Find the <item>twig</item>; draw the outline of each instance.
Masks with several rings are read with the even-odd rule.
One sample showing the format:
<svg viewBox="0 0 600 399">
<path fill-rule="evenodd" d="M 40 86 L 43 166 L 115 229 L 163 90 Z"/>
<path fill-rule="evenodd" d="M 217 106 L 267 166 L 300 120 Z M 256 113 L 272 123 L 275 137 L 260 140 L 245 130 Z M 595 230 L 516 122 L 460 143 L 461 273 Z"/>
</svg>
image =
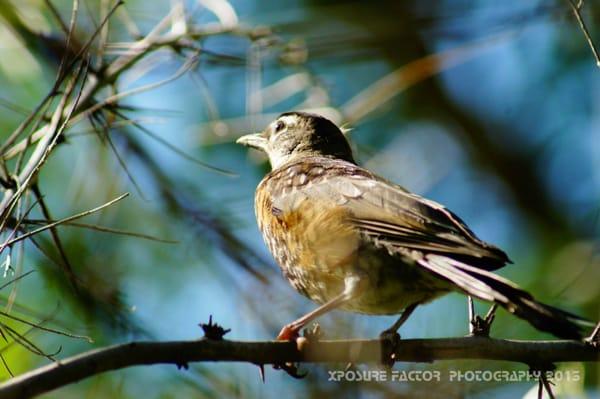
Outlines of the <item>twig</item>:
<svg viewBox="0 0 600 399">
<path fill-rule="evenodd" d="M 211 36 L 230 33 L 231 34 L 250 37 L 256 34 L 252 29 L 240 27 L 225 27 L 219 24 L 215 25 L 208 24 L 201 27 L 191 26 L 186 34 L 169 33 L 162 35 L 157 34 L 167 27 L 171 20 L 168 16 L 153 28 L 149 34 L 131 46 L 131 52 L 118 58 L 107 67 L 100 79 L 91 79 L 85 82 L 85 86 L 82 92 L 80 104 L 86 104 L 100 89 L 113 82 L 125 71 L 129 69 L 153 50 L 158 48 L 165 47 L 175 48 L 181 45 L 181 41 L 197 40 Z M 32 116 L 10 136 L 12 137 L 0 147 L 0 152 L 2 159 L 9 160 L 27 149 L 29 145 L 43 139 L 49 126 L 46 125 L 36 131 L 26 139 L 8 148 L 21 133 L 33 117 Z M 110 11 L 100 27 L 102 27 L 122 2 L 117 2 Z M 38 112 L 47 99 L 34 110 Z M 94 39 L 99 31 L 95 31 L 90 40 Z M 61 81 L 60 76 L 55 85 L 57 88 Z M 82 49 L 87 49 L 90 44 L 86 44 Z M 75 59 L 80 56 L 80 50 Z"/>
<path fill-rule="evenodd" d="M 88 39 L 85 45 L 77 52 L 68 66 L 64 68 L 64 58 L 61 62 L 60 69 L 55 80 L 53 87 L 43 100 L 36 107 L 27 119 L 19 125 L 19 126 L 0 147 L 0 152 L 2 159 L 7 160 L 26 150 L 29 145 L 42 139 L 46 134 L 49 125 L 45 125 L 33 133 L 27 138 L 9 149 L 8 147 L 12 144 L 38 114 L 48 100 L 54 97 L 60 86 L 69 75 L 67 72 L 79 61 L 85 58 L 84 55 L 95 39 L 102 27 L 122 3 L 119 0 L 111 9 L 99 27 Z M 86 103 L 100 88 L 100 82 L 97 78 L 92 81 L 84 81 L 83 88 L 79 94 L 81 101 L 78 103 Z M 76 107 L 72 105 L 69 107 L 63 106 L 64 109 L 69 109 L 73 112 Z"/>
<path fill-rule="evenodd" d="M 11 327 L 0 321 L 0 326 L 4 332 L 14 340 L 18 344 L 22 347 L 34 354 L 48 358 L 49 360 L 56 361 L 53 357 L 61 351 L 61 347 L 53 353 L 47 353 L 37 346 L 34 342 L 29 339 L 25 337 L 25 334 L 21 334 Z"/>
<path fill-rule="evenodd" d="M 65 92 L 60 101 L 53 115 L 50 123 L 42 128 L 44 131 L 44 136 L 36 146 L 35 150 L 22 170 L 16 178 L 18 182 L 16 192 L 11 189 L 6 190 L 0 204 L 0 214 L 3 219 L 0 223 L 0 228 L 4 226 L 6 219 L 21 196 L 47 159 L 50 153 L 57 143 L 59 137 L 80 100 L 82 90 L 79 90 L 75 98 L 71 104 L 68 104 L 68 100 L 75 89 L 77 83 L 82 76 L 85 82 L 87 67 L 87 62 L 82 62 L 79 69 L 68 83 Z M 64 116 L 64 120 L 61 124 L 61 122 Z"/>
<path fill-rule="evenodd" d="M 14 377 L 14 375 L 12 371 L 6 361 L 3 355 L 0 352 L 0 360 L 2 364 L 11 377 Z"/>
<path fill-rule="evenodd" d="M 71 227 L 88 229 L 101 232 L 132 237 L 169 244 L 176 244 L 181 241 L 162 238 L 138 232 L 125 230 L 93 224 L 73 222 L 63 222 L 63 225 Z M 24 223 L 31 224 L 40 224 L 57 222 L 55 220 L 44 220 L 46 219 L 33 220 L 29 219 L 24 221 Z"/>
<path fill-rule="evenodd" d="M 93 340 L 88 336 L 79 335 L 59 330 L 52 328 L 42 326 L 43 323 L 34 323 L 19 317 L 10 314 L 2 311 L 0 311 L 0 315 L 29 326 L 34 328 L 40 330 L 48 332 L 59 335 L 65 336 L 70 338 L 81 339 L 88 341 L 89 343 L 93 343 Z"/>
<path fill-rule="evenodd" d="M 197 54 L 188 59 L 173 75 L 160 81 L 151 83 L 115 94 L 111 96 L 83 111 L 72 121 L 75 123 L 79 120 L 97 111 L 102 108 L 104 108 L 108 105 L 113 104 L 126 97 L 154 89 L 176 80 L 190 70 L 198 60 Z"/>
<path fill-rule="evenodd" d="M 52 4 L 51 0 L 45 0 L 46 5 L 50 11 L 55 20 L 58 24 L 65 35 L 68 36 L 71 34 L 69 29 L 64 22 L 55 6 Z"/>
<path fill-rule="evenodd" d="M 61 259 L 64 270 L 75 288 L 77 286 L 77 281 L 70 261 L 66 250 L 65 250 L 55 225 L 54 227 L 50 227 L 50 233 L 55 246 Z M 34 182 L 31 186 L 31 190 L 35 197 L 39 205 L 41 212 L 45 219 L 51 220 L 52 218 L 50 211 L 39 188 L 38 182 Z"/>
<path fill-rule="evenodd" d="M 543 385 L 544 388 L 546 392 L 547 392 L 550 399 L 555 399 L 555 397 L 551 388 L 551 385 L 546 376 L 543 372 L 540 376 L 540 384 Z"/>
<path fill-rule="evenodd" d="M 66 223 L 79 218 L 92 214 L 112 205 L 117 202 L 123 199 L 129 195 L 128 193 L 125 193 L 102 205 L 68 217 L 66 218 L 55 221 L 23 234 L 3 244 L 4 246 L 8 246 L 14 243 L 39 233 L 45 230 L 50 229 L 60 224 Z"/>
<path fill-rule="evenodd" d="M 125 160 L 121 155 L 110 136 L 109 132 L 110 128 L 108 122 L 97 114 L 89 114 L 89 121 L 93 128 L 97 129 L 98 136 L 105 139 L 122 169 L 129 180 L 141 198 L 145 200 L 145 196 L 142 189 L 139 185 L 137 181 L 134 176 L 129 169 Z M 102 125 L 100 127 L 96 127 L 98 123 L 94 122 L 96 117 Z"/>
<path fill-rule="evenodd" d="M 35 272 L 35 270 L 31 270 L 27 272 L 20 275 L 5 283 L 0 286 L 0 290 L 1 290 L 14 283 L 15 283 L 21 279 L 22 279 Z"/>
<path fill-rule="evenodd" d="M 200 160 L 190 155 L 176 146 L 172 144 L 167 140 L 163 138 L 144 126 L 137 122 L 131 122 L 132 126 L 136 128 L 149 137 L 181 157 L 202 167 L 227 176 L 238 176 L 234 172 L 211 165 Z M 127 118 L 124 114 L 113 108 L 111 112 L 122 118 Z"/>
<path fill-rule="evenodd" d="M 593 41 L 581 14 L 581 8 L 583 5 L 583 1 L 580 1 L 579 4 L 575 4 L 574 0 L 568 0 L 569 3 L 581 29 L 586 39 L 595 59 L 597 67 L 600 68 L 600 55 Z"/>
<path fill-rule="evenodd" d="M 475 317 L 475 313 L 473 297 L 469 295 L 467 299 L 468 299 L 468 308 L 469 328 L 469 334 L 471 335 L 475 335 L 475 322 L 474 324 Z"/>
<path fill-rule="evenodd" d="M 352 124 L 363 118 L 408 88 L 424 80 L 451 68 L 464 63 L 480 55 L 485 51 L 490 49 L 492 44 L 497 44 L 512 36 L 515 32 L 509 32 L 496 35 L 461 46 L 422 57 L 398 68 L 372 84 L 354 96 L 341 107 L 345 122 Z"/>
<path fill-rule="evenodd" d="M 343 363 L 380 363 L 382 341 L 378 340 L 309 341 L 299 346 L 292 342 L 248 342 L 202 339 L 191 341 L 150 342 L 132 342 L 94 350 L 27 372 L 0 385 L 0 395 L 3 399 L 26 398 L 46 392 L 103 372 L 139 365 L 164 364 L 184 365 L 190 362 L 211 361 L 229 361 L 248 362 L 252 364 L 281 364 L 286 362 Z M 502 360 L 524 363 L 549 363 L 576 361 L 600 361 L 600 349 L 574 341 L 524 341 L 493 339 L 482 337 L 462 337 L 456 338 L 402 340 L 397 344 L 396 355 L 397 361 L 414 362 L 430 362 L 435 360 L 476 359 Z"/>
</svg>

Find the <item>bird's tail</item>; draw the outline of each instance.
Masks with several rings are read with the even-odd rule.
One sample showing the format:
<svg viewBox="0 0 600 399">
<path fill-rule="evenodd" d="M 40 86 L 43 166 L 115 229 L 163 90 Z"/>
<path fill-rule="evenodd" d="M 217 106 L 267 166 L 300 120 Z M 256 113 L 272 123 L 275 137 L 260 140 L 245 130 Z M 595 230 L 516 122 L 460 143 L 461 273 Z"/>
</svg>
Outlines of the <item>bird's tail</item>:
<svg viewBox="0 0 600 399">
<path fill-rule="evenodd" d="M 540 330 L 548 332 L 558 337 L 568 339 L 582 339 L 582 326 L 587 324 L 586 320 L 570 313 L 548 305 L 543 304 L 534 299 L 532 295 L 520 288 L 510 281 L 487 271 L 467 265 L 444 256 L 430 254 L 419 260 L 419 264 L 445 279 L 453 283 L 466 293 L 480 299 L 495 302 L 517 316 L 527 321 Z"/>
</svg>

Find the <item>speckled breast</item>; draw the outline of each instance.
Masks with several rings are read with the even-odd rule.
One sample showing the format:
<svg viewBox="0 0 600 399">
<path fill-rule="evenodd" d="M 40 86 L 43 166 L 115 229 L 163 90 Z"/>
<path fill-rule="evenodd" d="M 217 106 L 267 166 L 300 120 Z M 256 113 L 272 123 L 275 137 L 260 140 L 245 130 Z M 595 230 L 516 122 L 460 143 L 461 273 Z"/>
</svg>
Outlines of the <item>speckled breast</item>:
<svg viewBox="0 0 600 399">
<path fill-rule="evenodd" d="M 403 261 L 401 257 L 389 255 L 384 248 L 377 248 L 363 238 L 351 219 L 352 215 L 349 210 L 318 195 L 311 195 L 310 186 L 325 178 L 326 169 L 316 162 L 303 162 L 278 169 L 268 174 L 256 189 L 255 208 L 258 225 L 266 244 L 286 278 L 295 289 L 317 303 L 325 303 L 340 294 L 344 288 L 344 278 L 350 273 L 360 272 L 369 283 L 363 295 L 343 305 L 340 309 L 369 314 L 396 314 L 413 302 L 425 302 L 444 292 L 439 280 L 431 277 L 415 266 Z M 345 173 L 337 169 L 326 173 Z"/>
<path fill-rule="evenodd" d="M 322 199 L 313 198 L 301 192 L 305 187 L 324 178 L 325 168 L 316 163 L 305 162 L 274 170 L 266 176 L 256 189 L 255 208 L 258 225 L 267 246 L 281 269 L 283 274 L 293 287 L 302 294 L 319 303 L 325 302 L 342 292 L 344 277 L 351 266 L 358 246 L 358 234 L 349 221 L 348 212 L 342 208 L 333 206 Z"/>
</svg>

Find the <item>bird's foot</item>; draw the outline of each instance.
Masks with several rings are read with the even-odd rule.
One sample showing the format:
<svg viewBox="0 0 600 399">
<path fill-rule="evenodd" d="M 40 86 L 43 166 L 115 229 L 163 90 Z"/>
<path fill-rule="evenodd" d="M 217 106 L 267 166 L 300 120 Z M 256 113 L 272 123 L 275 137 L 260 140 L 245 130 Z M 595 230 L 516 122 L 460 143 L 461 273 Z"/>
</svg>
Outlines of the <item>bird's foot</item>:
<svg viewBox="0 0 600 399">
<path fill-rule="evenodd" d="M 283 327 L 278 335 L 276 339 L 279 341 L 287 341 L 296 342 L 298 345 L 300 337 L 298 328 L 290 324 Z M 298 363 L 287 362 L 282 364 L 274 364 L 273 368 L 277 370 L 282 370 L 294 378 L 299 379 L 306 377 L 307 373 L 300 373 L 298 367 Z M 302 338 L 305 340 L 307 338 Z"/>
<path fill-rule="evenodd" d="M 474 315 L 470 321 L 470 336 L 489 337 L 490 332 L 492 323 L 495 317 L 495 313 L 498 305 L 494 304 L 487 313 L 485 317 L 482 317 L 478 315 Z"/>
<path fill-rule="evenodd" d="M 592 347 L 600 348 L 600 322 L 598 322 L 598 323 L 590 336 L 584 339 L 584 342 L 588 343 L 588 344 L 594 346 Z"/>
<path fill-rule="evenodd" d="M 313 342 L 318 341 L 322 338 L 323 334 L 319 324 L 317 323 L 313 323 L 312 328 L 303 330 L 303 335 L 308 341 L 312 341 Z"/>
<path fill-rule="evenodd" d="M 488 337 L 489 335 L 491 324 L 487 323 L 485 319 L 478 315 L 477 315 L 470 321 L 471 325 L 471 329 L 470 334 L 471 336 Z"/>
<path fill-rule="evenodd" d="M 382 360 L 382 364 L 387 368 L 392 368 L 396 360 L 396 351 L 401 338 L 397 331 L 392 329 L 388 329 L 383 331 L 379 336 L 382 344 L 382 354 L 381 358 Z"/>
<path fill-rule="evenodd" d="M 301 373 L 299 370 L 298 365 L 297 363 L 287 362 L 288 363 L 280 364 L 274 364 L 273 367 L 276 370 L 282 370 L 286 372 L 287 374 L 296 379 L 301 379 L 305 378 L 308 374 L 307 372 Z"/>
<path fill-rule="evenodd" d="M 279 341 L 295 341 L 300 337 L 299 333 L 299 329 L 290 324 L 288 324 L 283 327 L 278 335 L 276 339 Z"/>
</svg>

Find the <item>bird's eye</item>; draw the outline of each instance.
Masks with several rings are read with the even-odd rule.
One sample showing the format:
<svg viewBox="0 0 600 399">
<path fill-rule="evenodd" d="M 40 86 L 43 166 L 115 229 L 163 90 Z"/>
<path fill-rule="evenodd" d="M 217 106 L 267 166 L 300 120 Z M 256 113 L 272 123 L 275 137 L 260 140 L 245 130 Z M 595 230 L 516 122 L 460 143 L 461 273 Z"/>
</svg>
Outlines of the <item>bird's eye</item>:
<svg viewBox="0 0 600 399">
<path fill-rule="evenodd" d="M 277 132 L 278 132 L 282 131 L 285 127 L 285 123 L 282 121 L 277 121 L 277 122 L 274 127 L 274 131 Z"/>
</svg>

